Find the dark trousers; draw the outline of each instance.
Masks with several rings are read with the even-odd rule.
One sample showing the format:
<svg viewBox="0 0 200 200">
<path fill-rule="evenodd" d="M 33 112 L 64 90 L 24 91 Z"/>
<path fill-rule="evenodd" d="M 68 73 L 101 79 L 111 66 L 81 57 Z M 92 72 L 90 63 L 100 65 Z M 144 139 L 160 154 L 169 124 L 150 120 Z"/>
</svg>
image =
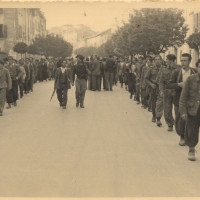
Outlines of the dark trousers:
<svg viewBox="0 0 200 200">
<path fill-rule="evenodd" d="M 67 105 L 67 101 L 68 97 L 67 99 L 68 91 L 67 87 L 65 87 L 61 89 L 57 89 L 57 97 L 60 104 L 60 105 L 65 106 Z"/>
<path fill-rule="evenodd" d="M 93 84 L 92 90 L 99 90 L 100 91 L 101 90 L 100 85 L 100 75 L 92 75 L 92 86 Z"/>
<path fill-rule="evenodd" d="M 122 88 L 123 86 L 123 81 L 124 83 L 123 79 L 123 76 L 121 75 L 119 75 L 119 81 L 121 85 Z"/>
<path fill-rule="evenodd" d="M 33 91 L 33 81 L 34 83 L 33 79 L 30 79 L 28 82 L 28 90 L 31 91 L 29 90 Z"/>
<path fill-rule="evenodd" d="M 136 101 L 140 102 L 140 83 L 136 83 L 136 94 L 135 95 Z"/>
<path fill-rule="evenodd" d="M 25 93 L 28 93 L 29 91 L 29 83 L 28 85 L 29 81 L 28 79 L 25 79 L 24 84 L 24 89 Z"/>
<path fill-rule="evenodd" d="M 12 89 L 8 91 L 7 92 L 7 103 L 12 103 L 17 101 L 18 99 L 18 80 L 12 80 Z"/>
<path fill-rule="evenodd" d="M 157 87 L 156 89 L 150 88 L 150 102 L 149 102 L 151 106 L 152 110 L 152 114 L 155 119 L 156 117 L 156 103 L 158 94 Z"/>
<path fill-rule="evenodd" d="M 174 107 L 175 111 L 175 128 L 178 135 L 182 138 L 184 138 L 185 131 L 186 125 L 186 121 L 181 118 L 181 114 L 179 112 L 179 106 L 175 105 Z"/>
<path fill-rule="evenodd" d="M 146 107 L 148 106 L 148 99 L 146 86 L 145 88 L 141 88 L 141 97 L 142 105 Z"/>
<path fill-rule="evenodd" d="M 135 75 L 133 73 L 129 73 L 128 76 L 128 84 L 129 92 L 132 94 L 136 93 L 135 92 Z"/>
<path fill-rule="evenodd" d="M 174 98 L 174 97 L 171 91 L 164 91 L 164 114 L 165 120 L 168 126 L 170 126 L 170 127 L 174 125 L 174 119 L 172 113 Z"/>
<path fill-rule="evenodd" d="M 0 113 L 4 113 L 3 112 L 6 100 L 6 88 L 0 88 Z"/>
<path fill-rule="evenodd" d="M 157 97 L 156 106 L 156 118 L 161 118 L 163 114 L 163 96 L 160 95 L 160 91 Z"/>
<path fill-rule="evenodd" d="M 113 81 L 114 77 L 114 73 L 106 72 L 105 71 L 105 75 L 106 87 L 107 90 L 112 90 L 113 83 L 114 79 Z"/>
<path fill-rule="evenodd" d="M 185 138 L 186 145 L 188 145 L 190 147 L 195 147 L 198 143 L 199 139 L 199 135 L 200 119 L 200 105 L 196 116 L 190 116 L 188 113 L 188 117 L 186 125 Z"/>
<path fill-rule="evenodd" d="M 92 75 L 89 75 L 88 78 L 88 90 L 92 90 Z"/>
<path fill-rule="evenodd" d="M 21 80 L 20 79 L 19 83 L 20 97 L 21 99 L 23 97 L 24 85 L 23 81 Z"/>
<path fill-rule="evenodd" d="M 81 105 L 83 105 L 85 97 L 85 95 L 87 87 L 87 81 L 85 79 L 81 79 L 77 78 L 75 83 L 76 89 L 75 94 L 76 92 L 76 99 L 78 103 L 79 101 Z"/>
</svg>

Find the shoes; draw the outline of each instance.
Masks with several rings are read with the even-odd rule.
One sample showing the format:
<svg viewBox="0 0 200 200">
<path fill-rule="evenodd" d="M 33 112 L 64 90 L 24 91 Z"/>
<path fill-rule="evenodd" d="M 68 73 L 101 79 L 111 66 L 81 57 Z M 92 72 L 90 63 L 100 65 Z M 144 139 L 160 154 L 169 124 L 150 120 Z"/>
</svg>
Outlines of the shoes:
<svg viewBox="0 0 200 200">
<path fill-rule="evenodd" d="M 63 109 L 66 109 L 66 106 L 63 106 Z"/>
<path fill-rule="evenodd" d="M 140 103 L 138 100 L 137 102 L 138 106 Z"/>
<path fill-rule="evenodd" d="M 156 123 L 158 127 L 161 127 L 162 125 L 161 121 L 159 120 L 158 119 Z"/>
<path fill-rule="evenodd" d="M 147 109 L 149 110 L 147 111 L 152 112 L 152 109 L 150 108 Z"/>
<path fill-rule="evenodd" d="M 156 118 L 154 116 L 152 119 L 153 124 L 154 123 L 156 122 Z"/>
<path fill-rule="evenodd" d="M 132 99 L 132 94 L 130 94 L 130 99 Z"/>
<path fill-rule="evenodd" d="M 77 109 L 79 106 L 79 101 L 77 99 L 76 104 Z"/>
<path fill-rule="evenodd" d="M 3 116 L 3 114 L 4 113 L 0 112 L 0 116 Z"/>
<path fill-rule="evenodd" d="M 197 160 L 195 158 L 195 148 L 194 147 L 190 147 L 189 150 L 188 156 L 188 160 L 193 161 Z"/>
<path fill-rule="evenodd" d="M 17 106 L 17 102 L 16 101 L 12 104 L 15 106 Z"/>
<path fill-rule="evenodd" d="M 181 137 L 180 140 L 179 145 L 181 146 L 185 146 L 185 143 L 184 138 Z"/>
<path fill-rule="evenodd" d="M 63 107 L 62 103 L 60 103 L 60 107 Z"/>
<path fill-rule="evenodd" d="M 169 132 L 172 132 L 173 130 L 173 126 L 169 126 L 168 129 Z"/>
<path fill-rule="evenodd" d="M 84 105 L 82 104 L 81 103 L 80 108 L 84 108 Z"/>
<path fill-rule="evenodd" d="M 10 109 L 11 108 L 11 104 L 9 102 L 8 105 L 6 108 L 6 109 Z"/>
</svg>

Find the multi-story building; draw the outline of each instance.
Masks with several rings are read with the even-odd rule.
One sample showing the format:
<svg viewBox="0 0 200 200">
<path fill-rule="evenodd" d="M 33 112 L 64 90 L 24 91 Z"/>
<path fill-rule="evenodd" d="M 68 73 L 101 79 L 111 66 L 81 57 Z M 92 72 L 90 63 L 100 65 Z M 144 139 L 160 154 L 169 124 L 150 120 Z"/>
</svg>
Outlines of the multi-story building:
<svg viewBox="0 0 200 200">
<path fill-rule="evenodd" d="M 46 20 L 39 8 L 0 8 L 0 52 L 4 52 L 11 56 L 16 57 L 14 58 L 19 58 L 19 55 L 13 51 L 13 48 L 16 43 L 20 42 L 24 42 L 28 45 L 30 45 L 35 37 L 39 35 L 45 35 L 46 33 Z"/>
</svg>

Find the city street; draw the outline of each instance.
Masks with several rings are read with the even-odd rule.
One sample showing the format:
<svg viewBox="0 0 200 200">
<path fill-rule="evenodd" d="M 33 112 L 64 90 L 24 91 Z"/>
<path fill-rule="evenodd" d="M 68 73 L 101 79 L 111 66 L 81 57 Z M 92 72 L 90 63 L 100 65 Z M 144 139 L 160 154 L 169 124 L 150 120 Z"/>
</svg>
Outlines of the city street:
<svg viewBox="0 0 200 200">
<path fill-rule="evenodd" d="M 4 116 L 0 118 L 0 197 L 11 197 L 193 197 L 200 196 L 200 148 L 197 146 L 196 163 L 187 160 L 188 148 L 178 146 L 179 138 L 174 131 L 169 133 L 162 117 L 163 127 L 159 128 L 151 122 L 151 113 L 143 109 L 129 98 L 129 93 L 119 86 L 115 87 L 113 92 L 96 92 L 86 91 L 85 109 L 75 108 L 75 87 L 68 91 L 68 103 L 66 111 L 60 108 L 56 97 L 56 94 L 50 103 L 50 99 L 53 89 L 53 81 L 34 84 L 34 93 L 26 94 L 23 99 L 18 101 L 18 106 L 4 112 Z"/>
</svg>

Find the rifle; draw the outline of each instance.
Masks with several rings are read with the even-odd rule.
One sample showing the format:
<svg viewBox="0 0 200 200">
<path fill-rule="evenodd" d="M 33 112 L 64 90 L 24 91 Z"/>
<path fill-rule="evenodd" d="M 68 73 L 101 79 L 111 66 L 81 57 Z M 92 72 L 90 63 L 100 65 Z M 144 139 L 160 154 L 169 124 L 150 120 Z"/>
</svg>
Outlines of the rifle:
<svg viewBox="0 0 200 200">
<path fill-rule="evenodd" d="M 50 99 L 50 103 L 55 93 L 56 89 L 54 88 L 52 95 Z"/>
</svg>

